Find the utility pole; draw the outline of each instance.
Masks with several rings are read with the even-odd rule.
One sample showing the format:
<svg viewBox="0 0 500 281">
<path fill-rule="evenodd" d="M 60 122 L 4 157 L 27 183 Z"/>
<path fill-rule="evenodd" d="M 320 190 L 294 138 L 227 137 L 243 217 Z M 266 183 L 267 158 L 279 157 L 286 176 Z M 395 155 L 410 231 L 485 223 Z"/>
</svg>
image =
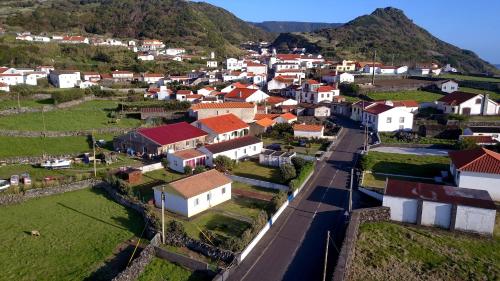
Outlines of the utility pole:
<svg viewBox="0 0 500 281">
<path fill-rule="evenodd" d="M 165 244 L 165 223 L 164 218 L 165 200 L 164 187 L 162 187 L 161 197 L 162 209 L 162 243 Z"/>
<path fill-rule="evenodd" d="M 349 197 L 349 206 L 348 210 L 350 214 L 352 211 L 352 200 L 353 184 L 353 180 L 354 170 L 352 167 L 351 172 L 350 184 Z"/>
<path fill-rule="evenodd" d="M 328 256 L 329 243 L 330 237 L 330 231 L 327 231 L 326 247 L 325 254 L 324 266 L 323 275 L 323 281 L 326 281 L 327 270 Z"/>
<path fill-rule="evenodd" d="M 374 86 L 375 76 L 375 66 L 376 54 L 376 50 L 374 50 L 373 58 L 372 63 L 372 86 Z"/>
<path fill-rule="evenodd" d="M 96 161 L 96 143 L 95 136 L 95 132 L 93 129 L 92 133 L 92 137 L 93 151 L 93 159 L 94 173 L 94 177 L 97 178 Z"/>
</svg>

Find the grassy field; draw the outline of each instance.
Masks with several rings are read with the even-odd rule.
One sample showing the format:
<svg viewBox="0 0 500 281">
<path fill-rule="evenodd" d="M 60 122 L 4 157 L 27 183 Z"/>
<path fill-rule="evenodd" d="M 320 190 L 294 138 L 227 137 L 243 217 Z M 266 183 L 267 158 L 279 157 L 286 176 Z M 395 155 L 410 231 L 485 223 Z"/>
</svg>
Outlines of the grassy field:
<svg viewBox="0 0 500 281">
<path fill-rule="evenodd" d="M 412 142 L 410 143 L 419 144 L 431 144 L 438 145 L 451 146 L 455 145 L 457 141 L 455 140 L 447 139 L 443 139 L 428 137 L 420 137 L 418 141 Z M 403 143 L 407 143 L 409 142 L 399 141 L 399 140 L 395 138 L 393 133 L 380 133 L 381 142 L 384 143 L 391 143 L 396 144 Z"/>
<path fill-rule="evenodd" d="M 295 152 L 299 154 L 310 155 L 315 155 L 316 152 L 321 149 L 321 144 L 314 143 L 310 143 L 310 147 L 304 147 L 298 146 L 298 142 L 292 142 L 293 149 L 289 150 L 292 152 Z M 283 140 L 281 139 L 267 138 L 263 138 L 264 147 L 273 144 L 280 144 L 283 151 L 287 151 L 286 147 L 287 143 Z"/>
<path fill-rule="evenodd" d="M 282 183 L 282 180 L 280 176 L 280 169 L 276 167 L 271 167 L 260 165 L 257 161 L 251 160 L 243 161 L 238 163 L 232 170 L 233 174 L 238 176 L 252 178 L 264 181 L 272 182 L 277 183 Z"/>
<path fill-rule="evenodd" d="M 36 100 L 26 99 L 21 99 L 19 103 L 20 103 L 21 107 L 40 108 L 46 105 L 51 105 L 55 102 L 51 99 Z M 0 100 L 0 110 L 10 109 L 14 108 L 18 108 L 18 101 L 16 100 L 11 99 L 7 100 Z"/>
<path fill-rule="evenodd" d="M 119 244 L 141 233 L 144 224 L 138 213 L 123 207 L 105 196 L 102 191 L 87 189 L 78 191 L 31 200 L 21 204 L 0 208 L 0 248 L 0 259 L 2 263 L 2 272 L 0 280 L 82 280 L 88 277 L 103 265 L 106 258 L 110 257 Z M 37 230 L 41 233 L 41 237 L 33 237 L 29 234 L 31 230 Z"/>
<path fill-rule="evenodd" d="M 92 101 L 67 109 L 57 110 L 44 113 L 39 112 L 35 113 L 28 113 L 3 117 L 0 117 L 0 129 L 36 131 L 44 131 L 43 120 L 45 120 L 46 131 L 65 131 L 86 130 L 110 127 L 135 127 L 141 124 L 139 119 L 128 118 L 122 119 L 115 123 L 111 123 L 113 119 L 108 117 L 108 113 L 116 108 L 117 103 L 113 101 Z"/>
<path fill-rule="evenodd" d="M 33 138 L 23 137 L 8 137 L 0 136 L 0 159 L 3 158 L 19 156 L 31 156 L 54 155 L 77 154 L 91 151 L 92 147 L 89 143 L 88 137 L 82 136 L 67 137 L 47 138 L 37 137 Z M 103 135 L 96 134 L 95 136 L 98 140 L 103 139 L 108 142 L 113 141 L 113 136 L 108 134 L 101 134 Z"/>
<path fill-rule="evenodd" d="M 280 191 L 273 189 L 265 188 L 257 186 L 255 186 L 240 182 L 233 182 L 232 185 L 232 189 L 235 190 L 240 190 L 253 192 L 265 195 L 273 195 L 278 193 Z"/>
<path fill-rule="evenodd" d="M 496 100 L 500 100 L 500 93 L 495 92 L 491 91 L 476 89 L 474 88 L 460 87 L 459 90 L 460 91 L 472 93 L 483 94 L 488 94 L 491 99 Z"/>
<path fill-rule="evenodd" d="M 431 183 L 436 183 L 432 180 L 416 179 L 401 177 L 389 177 L 381 175 L 370 173 L 364 173 L 362 186 L 374 189 L 380 192 L 383 192 L 387 178 L 403 180 L 408 181 L 413 181 Z"/>
<path fill-rule="evenodd" d="M 383 173 L 404 175 L 424 177 L 431 177 L 438 176 L 441 171 L 448 171 L 450 158 L 441 156 L 430 156 L 408 155 L 403 154 L 385 153 L 372 151 L 367 155 L 363 157 L 363 162 L 367 162 L 367 170 L 377 173 Z"/>
<path fill-rule="evenodd" d="M 361 225 L 353 261 L 352 280 L 413 280 L 417 281 L 424 280 L 497 280 L 500 275 L 500 244 L 498 219 L 497 217 L 496 237 L 492 239 L 483 238 L 432 228 L 401 225 L 389 222 L 367 223 Z"/>
<path fill-rule="evenodd" d="M 435 93 L 425 91 L 413 90 L 408 91 L 390 92 L 375 92 L 369 93 L 366 95 L 374 100 L 391 100 L 395 101 L 402 100 L 414 100 L 418 102 L 429 102 L 434 101 L 442 97 L 443 95 Z"/>
<path fill-rule="evenodd" d="M 134 186 L 134 191 L 138 193 L 137 196 L 139 196 L 143 201 L 147 201 L 153 198 L 153 187 L 156 186 L 162 185 L 166 183 L 174 181 L 181 178 L 185 177 L 186 175 L 175 172 L 169 170 L 161 169 L 163 170 L 158 170 L 150 172 L 143 174 L 143 178 L 142 182 Z"/>
<path fill-rule="evenodd" d="M 444 74 L 439 76 L 441 78 L 452 79 L 466 81 L 471 81 L 490 82 L 496 82 L 500 83 L 500 78 L 488 77 L 479 77 L 463 75 L 453 74 Z"/>
<path fill-rule="evenodd" d="M 207 281 L 212 280 L 199 272 L 193 272 L 188 269 L 183 267 L 159 258 L 154 258 L 152 262 L 146 267 L 144 272 L 140 275 L 137 281 L 158 281 L 162 280 L 167 281 Z"/>
</svg>

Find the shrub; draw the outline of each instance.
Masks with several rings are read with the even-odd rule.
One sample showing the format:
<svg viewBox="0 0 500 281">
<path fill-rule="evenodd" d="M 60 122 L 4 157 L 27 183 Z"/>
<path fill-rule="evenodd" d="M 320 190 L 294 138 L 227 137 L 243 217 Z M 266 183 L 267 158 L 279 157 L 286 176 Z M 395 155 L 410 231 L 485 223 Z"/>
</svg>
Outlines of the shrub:
<svg viewBox="0 0 500 281">
<path fill-rule="evenodd" d="M 458 150 L 468 150 L 473 149 L 479 147 L 479 145 L 471 138 L 464 138 L 457 142 L 456 146 Z"/>
<path fill-rule="evenodd" d="M 287 198 L 288 198 L 286 193 L 282 191 L 281 191 L 275 195 L 272 199 L 271 201 L 271 205 L 270 209 L 271 213 L 275 213 L 287 200 Z"/>
<path fill-rule="evenodd" d="M 162 158 L 161 161 L 162 165 L 165 169 L 169 167 L 169 162 L 167 158 L 165 157 L 166 158 Z"/>
<path fill-rule="evenodd" d="M 307 163 L 308 162 L 304 159 L 299 157 L 295 157 L 293 158 L 292 159 L 292 163 L 294 166 L 296 170 L 300 172 L 302 169 Z"/>
<path fill-rule="evenodd" d="M 173 220 L 169 222 L 167 226 L 167 231 L 172 234 L 182 236 L 186 236 L 186 233 L 183 224 L 175 220 Z"/>
<path fill-rule="evenodd" d="M 283 182 L 287 182 L 292 179 L 296 177 L 296 170 L 294 166 L 290 164 L 285 164 L 280 166 L 280 175 Z"/>
<path fill-rule="evenodd" d="M 84 97 L 84 92 L 79 90 L 67 90 L 63 91 L 59 91 L 52 93 L 52 99 L 53 97 L 55 103 L 57 104 L 75 100 L 80 99 Z"/>
<path fill-rule="evenodd" d="M 196 166 L 193 172 L 195 174 L 197 174 L 202 173 L 206 170 L 204 166 Z"/>
<path fill-rule="evenodd" d="M 191 175 L 193 172 L 193 168 L 190 166 L 188 165 L 184 167 L 184 174 L 189 175 Z"/>
<path fill-rule="evenodd" d="M 371 170 L 373 168 L 374 162 L 371 157 L 367 154 L 362 155 L 360 165 L 360 166 L 362 170 L 367 171 Z"/>
<path fill-rule="evenodd" d="M 289 186 L 291 189 L 293 191 L 300 187 L 311 173 L 313 172 L 315 165 L 315 163 L 311 161 L 306 161 L 305 165 L 299 170 L 298 175 L 296 178 L 290 181 Z"/>
<path fill-rule="evenodd" d="M 223 172 L 227 172 L 233 169 L 234 165 L 234 161 L 228 157 L 223 155 L 218 155 L 214 160 L 215 167 L 218 171 Z"/>
</svg>

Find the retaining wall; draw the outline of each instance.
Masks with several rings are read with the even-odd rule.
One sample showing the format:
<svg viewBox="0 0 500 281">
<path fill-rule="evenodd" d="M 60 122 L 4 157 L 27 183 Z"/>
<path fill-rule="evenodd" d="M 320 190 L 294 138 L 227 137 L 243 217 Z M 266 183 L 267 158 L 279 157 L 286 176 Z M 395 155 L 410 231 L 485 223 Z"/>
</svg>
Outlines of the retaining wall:
<svg viewBox="0 0 500 281">
<path fill-rule="evenodd" d="M 288 191 L 289 187 L 285 185 L 268 182 L 250 178 L 242 177 L 234 175 L 229 175 L 229 176 L 232 180 L 241 182 L 257 186 L 271 189 L 275 189 L 284 191 Z"/>
<path fill-rule="evenodd" d="M 352 212 L 345 236 L 337 261 L 332 281 L 340 281 L 349 280 L 351 267 L 355 252 L 355 247 L 357 240 L 360 225 L 365 222 L 386 221 L 390 220 L 390 208 L 386 207 L 376 207 L 374 208 L 369 208 L 356 210 Z"/>
<path fill-rule="evenodd" d="M 155 246 L 155 251 L 156 257 L 175 263 L 181 265 L 194 271 L 208 271 L 210 266 L 206 263 L 175 253 L 166 250 L 157 246 L 156 248 Z"/>
</svg>

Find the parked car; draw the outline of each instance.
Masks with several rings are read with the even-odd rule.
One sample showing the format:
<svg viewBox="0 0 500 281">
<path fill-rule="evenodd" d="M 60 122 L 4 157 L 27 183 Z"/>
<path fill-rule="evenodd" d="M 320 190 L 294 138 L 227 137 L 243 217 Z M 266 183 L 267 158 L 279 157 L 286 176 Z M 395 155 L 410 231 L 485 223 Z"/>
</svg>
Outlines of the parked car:
<svg viewBox="0 0 500 281">
<path fill-rule="evenodd" d="M 0 190 L 4 190 L 10 187 L 10 181 L 6 180 L 0 180 Z"/>
<path fill-rule="evenodd" d="M 281 145 L 277 143 L 274 143 L 269 145 L 265 148 L 277 151 L 281 151 L 282 149 L 281 150 Z"/>
<path fill-rule="evenodd" d="M 315 155 L 316 159 L 317 160 L 319 161 L 325 152 L 323 151 L 317 151 Z"/>
</svg>

